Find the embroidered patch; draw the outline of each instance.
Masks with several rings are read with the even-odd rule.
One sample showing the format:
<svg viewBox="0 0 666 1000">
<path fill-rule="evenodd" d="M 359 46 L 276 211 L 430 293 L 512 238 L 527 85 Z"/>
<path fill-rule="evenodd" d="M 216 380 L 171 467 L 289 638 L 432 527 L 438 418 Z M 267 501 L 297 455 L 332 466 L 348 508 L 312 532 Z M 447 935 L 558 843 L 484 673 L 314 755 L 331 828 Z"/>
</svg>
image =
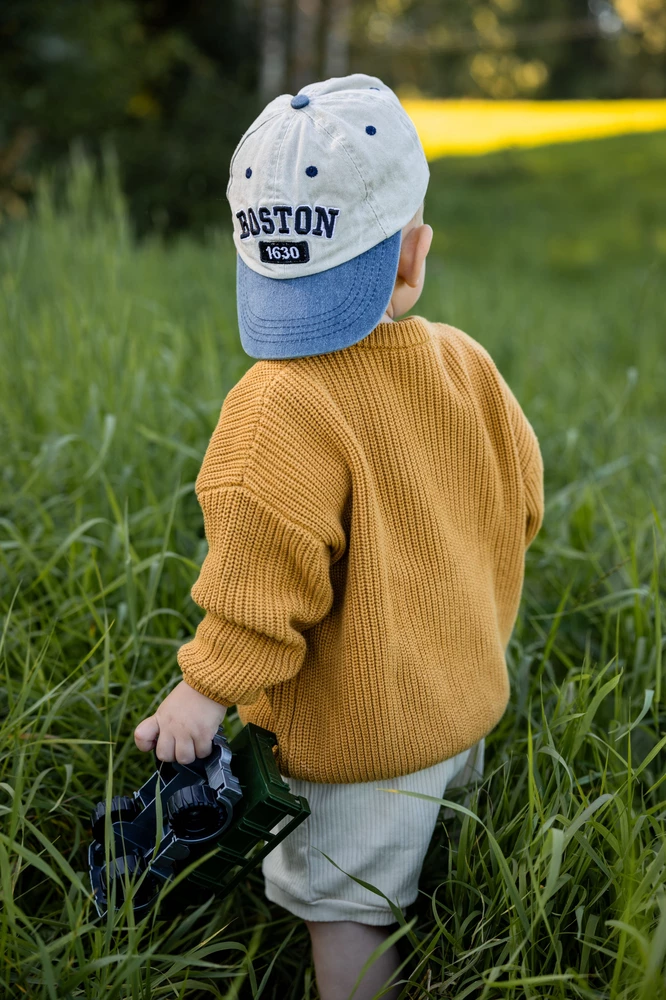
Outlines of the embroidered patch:
<svg viewBox="0 0 666 1000">
<path fill-rule="evenodd" d="M 309 245 L 307 241 L 291 242 L 259 241 L 260 258 L 263 263 L 294 264 L 306 263 L 310 260 Z"/>
</svg>

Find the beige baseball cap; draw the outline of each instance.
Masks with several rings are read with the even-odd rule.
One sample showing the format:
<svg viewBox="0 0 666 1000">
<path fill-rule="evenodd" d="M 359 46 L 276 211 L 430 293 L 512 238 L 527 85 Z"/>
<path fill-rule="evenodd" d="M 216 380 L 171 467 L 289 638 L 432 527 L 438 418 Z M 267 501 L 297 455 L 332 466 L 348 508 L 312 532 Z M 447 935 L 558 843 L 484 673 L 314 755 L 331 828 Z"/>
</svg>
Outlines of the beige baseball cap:
<svg viewBox="0 0 666 1000">
<path fill-rule="evenodd" d="M 342 349 L 365 337 L 381 317 L 390 299 L 397 271 L 401 229 L 411 220 L 424 199 L 429 179 L 428 165 L 417 132 L 393 91 L 375 77 L 358 74 L 307 85 L 295 96 L 284 94 L 272 100 L 243 136 L 232 158 L 227 193 L 233 216 L 235 245 L 238 252 L 238 312 L 242 346 L 251 357 L 284 358 Z"/>
</svg>

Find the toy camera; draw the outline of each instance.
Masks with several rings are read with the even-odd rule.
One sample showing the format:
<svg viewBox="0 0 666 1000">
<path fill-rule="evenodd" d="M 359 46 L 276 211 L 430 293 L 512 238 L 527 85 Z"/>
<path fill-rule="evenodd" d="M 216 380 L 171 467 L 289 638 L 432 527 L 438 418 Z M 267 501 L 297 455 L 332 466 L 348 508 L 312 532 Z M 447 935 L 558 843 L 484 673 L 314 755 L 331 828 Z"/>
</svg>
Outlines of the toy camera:
<svg viewBox="0 0 666 1000">
<path fill-rule="evenodd" d="M 118 796 L 97 805 L 91 816 L 92 841 L 88 853 L 89 875 L 98 914 L 104 916 L 114 895 L 116 908 L 122 904 L 129 886 L 134 912 L 139 916 L 155 905 L 161 887 L 172 880 L 195 860 L 214 852 L 185 876 L 169 895 L 170 906 L 198 901 L 211 895 L 222 898 L 283 839 L 311 813 L 306 798 L 292 795 L 279 773 L 273 750 L 277 745 L 276 735 L 250 722 L 228 743 L 221 726 L 214 738 L 211 755 L 186 765 L 157 761 L 157 770 L 133 796 Z M 277 833 L 270 832 L 284 817 L 292 817 Z M 263 848 L 255 850 L 263 840 Z"/>
</svg>

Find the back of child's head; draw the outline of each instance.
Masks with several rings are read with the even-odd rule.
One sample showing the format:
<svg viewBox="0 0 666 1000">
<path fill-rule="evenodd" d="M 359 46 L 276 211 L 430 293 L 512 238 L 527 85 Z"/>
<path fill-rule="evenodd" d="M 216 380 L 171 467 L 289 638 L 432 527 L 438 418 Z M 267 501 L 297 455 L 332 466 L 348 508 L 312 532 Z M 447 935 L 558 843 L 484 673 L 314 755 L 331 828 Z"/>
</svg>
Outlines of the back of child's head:
<svg viewBox="0 0 666 1000">
<path fill-rule="evenodd" d="M 383 315 L 392 295 L 397 272 L 402 230 L 415 216 L 423 202 L 429 177 L 425 155 L 414 126 L 393 91 L 376 78 L 357 74 L 309 85 L 295 96 L 282 95 L 273 100 L 244 134 L 232 158 L 227 193 L 233 215 L 235 244 L 238 251 L 237 296 L 241 343 L 248 356 L 261 359 L 279 359 L 321 354 L 346 348 L 367 336 Z"/>
</svg>

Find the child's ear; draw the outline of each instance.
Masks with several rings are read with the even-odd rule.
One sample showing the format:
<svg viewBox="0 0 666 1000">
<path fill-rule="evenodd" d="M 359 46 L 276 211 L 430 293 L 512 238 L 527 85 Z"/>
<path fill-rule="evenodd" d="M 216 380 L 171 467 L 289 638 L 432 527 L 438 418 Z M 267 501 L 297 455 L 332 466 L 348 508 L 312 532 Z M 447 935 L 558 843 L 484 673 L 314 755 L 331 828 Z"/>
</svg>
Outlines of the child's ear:
<svg viewBox="0 0 666 1000">
<path fill-rule="evenodd" d="M 401 248 L 398 269 L 398 276 L 409 286 L 413 288 L 418 286 L 423 266 L 430 248 L 433 236 L 433 231 L 431 226 L 424 224 L 412 229 L 403 237 Z"/>
</svg>

